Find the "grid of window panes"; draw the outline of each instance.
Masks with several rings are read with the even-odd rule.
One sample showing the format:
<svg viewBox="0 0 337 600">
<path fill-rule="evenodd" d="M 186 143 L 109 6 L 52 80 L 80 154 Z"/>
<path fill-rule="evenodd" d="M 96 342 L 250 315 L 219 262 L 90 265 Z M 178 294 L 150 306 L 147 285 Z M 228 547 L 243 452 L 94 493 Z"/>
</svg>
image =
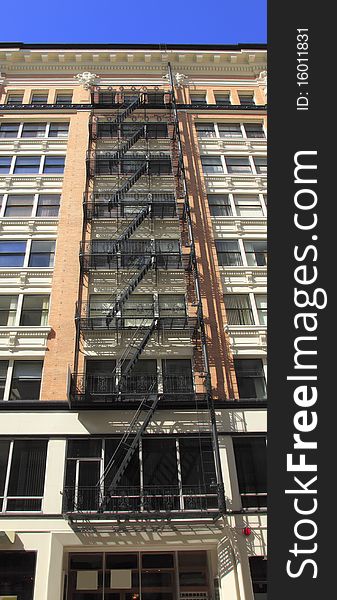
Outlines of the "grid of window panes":
<svg viewBox="0 0 337 600">
<path fill-rule="evenodd" d="M 0 388 L 2 397 L 0 399 L 4 401 L 35 401 L 39 400 L 43 365 L 43 361 L 39 360 L 0 360 L 0 377 L 1 381 Z"/>
<path fill-rule="evenodd" d="M 60 194 L 55 193 L 29 194 L 13 194 L 4 194 L 1 198 L 2 200 L 0 208 L 0 217 L 16 218 L 29 217 L 37 217 L 54 218 L 58 217 L 60 205 Z"/>
<path fill-rule="evenodd" d="M 52 268 L 54 264 L 55 241 L 39 240 L 32 240 L 31 243 L 26 240 L 2 240 L 0 242 L 0 268 L 6 268 L 10 267 L 14 268 L 21 267 Z"/>
<path fill-rule="evenodd" d="M 65 162 L 65 155 L 20 155 L 18 156 L 4 156 L 0 157 L 0 174 L 13 174 L 17 175 L 28 174 L 63 174 Z"/>
<path fill-rule="evenodd" d="M 65 138 L 68 136 L 69 126 L 69 122 L 42 122 L 31 121 L 27 122 L 2 122 L 0 125 L 0 138 L 43 138 L 47 137 L 52 138 Z"/>
</svg>

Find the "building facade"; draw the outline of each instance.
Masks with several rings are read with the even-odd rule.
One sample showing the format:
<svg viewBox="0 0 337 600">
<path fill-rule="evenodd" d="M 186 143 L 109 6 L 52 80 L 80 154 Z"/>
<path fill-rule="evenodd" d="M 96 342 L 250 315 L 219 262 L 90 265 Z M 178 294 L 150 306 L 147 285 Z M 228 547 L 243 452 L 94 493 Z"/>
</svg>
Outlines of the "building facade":
<svg viewBox="0 0 337 600">
<path fill-rule="evenodd" d="M 35 600 L 249 600 L 266 598 L 266 204 L 266 46 L 34 45 L 0 44 L 0 504 L 0 597 Z"/>
</svg>

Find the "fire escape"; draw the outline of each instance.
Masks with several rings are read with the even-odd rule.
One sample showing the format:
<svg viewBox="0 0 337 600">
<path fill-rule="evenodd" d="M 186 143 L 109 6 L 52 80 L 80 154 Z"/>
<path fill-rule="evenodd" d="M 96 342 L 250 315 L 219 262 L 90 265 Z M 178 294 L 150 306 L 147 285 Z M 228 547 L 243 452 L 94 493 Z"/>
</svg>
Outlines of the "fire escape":
<svg viewBox="0 0 337 600">
<path fill-rule="evenodd" d="M 142 354 L 153 337 L 172 330 L 185 331 L 198 347 L 203 357 L 202 311 L 198 295 L 194 292 L 195 315 L 162 316 L 158 315 L 137 316 L 129 327 L 123 314 L 128 302 L 146 276 L 151 273 L 157 278 L 160 271 L 175 270 L 184 273 L 189 290 L 196 284 L 196 265 L 184 176 L 177 115 L 174 105 L 173 87 L 171 93 L 133 93 L 130 97 L 105 93 L 93 97 L 93 104 L 99 106 L 98 117 L 94 108 L 90 125 L 90 148 L 87 158 L 87 172 L 88 184 L 84 199 L 84 224 L 89 226 L 89 240 L 87 234 L 81 243 L 80 254 L 82 289 L 76 309 L 77 338 L 76 342 L 77 356 L 71 383 L 70 400 L 71 408 L 135 408 L 134 415 L 94 490 L 89 490 L 94 499 L 91 518 L 102 519 L 107 515 L 121 510 L 119 484 L 157 408 L 187 405 L 209 407 L 210 395 L 209 380 L 197 386 L 192 380 L 176 394 L 160 388 L 156 376 L 148 380 L 145 389 L 130 388 L 130 378 Z M 127 330 L 129 336 L 125 348 L 108 377 L 94 376 L 91 382 L 85 373 L 80 373 L 78 368 L 81 339 L 96 331 L 108 335 L 122 335 Z M 164 251 L 151 240 L 138 240 L 133 238 L 144 223 L 153 226 L 153 220 L 165 218 L 178 218 L 185 251 L 176 248 Z M 98 315 L 92 311 L 89 301 L 82 298 L 83 284 L 95 271 L 115 275 L 118 283 Z M 88 498 L 85 492 L 74 494 L 74 490 L 65 490 L 66 514 L 75 523 L 88 511 Z M 104 240 L 90 237 L 90 226 L 94 219 L 112 219 L 117 225 L 113 237 Z M 158 135 L 158 127 L 147 123 L 147 111 L 151 108 L 167 115 Z M 172 177 L 168 189 L 153 189 L 153 178 Z M 218 507 L 221 512 L 224 506 L 223 487 L 217 476 Z M 135 511 L 134 518 L 150 518 L 154 511 L 146 511 L 142 502 L 142 510 Z M 161 133 L 167 129 L 165 151 L 158 147 Z M 143 111 L 144 122 L 140 123 L 130 120 L 135 112 Z M 102 139 L 109 144 L 109 149 L 102 148 L 97 142 Z M 104 190 L 96 185 L 98 178 L 102 179 Z M 118 277 L 120 272 L 124 275 L 119 282 Z"/>
</svg>

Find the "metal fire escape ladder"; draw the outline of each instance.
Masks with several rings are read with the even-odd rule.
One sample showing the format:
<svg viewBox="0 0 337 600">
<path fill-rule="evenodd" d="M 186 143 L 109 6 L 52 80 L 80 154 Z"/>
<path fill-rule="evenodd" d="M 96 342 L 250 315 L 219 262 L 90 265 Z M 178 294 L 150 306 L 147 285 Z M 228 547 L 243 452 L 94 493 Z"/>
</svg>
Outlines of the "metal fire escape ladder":
<svg viewBox="0 0 337 600">
<path fill-rule="evenodd" d="M 146 131 L 146 126 L 144 125 L 127 140 L 112 156 L 113 159 L 118 159 L 122 158 L 131 147 L 140 139 L 144 137 L 145 137 Z"/>
<path fill-rule="evenodd" d="M 137 362 L 150 339 L 153 333 L 158 325 L 158 319 L 153 319 L 151 325 L 147 328 L 146 332 L 142 338 L 137 340 L 136 333 L 130 343 L 126 349 L 119 363 L 120 368 L 122 371 L 120 379 L 117 386 L 117 390 L 120 391 L 128 375 L 133 368 Z M 142 325 L 140 325 L 137 331 L 142 329 Z"/>
<path fill-rule="evenodd" d="M 132 102 L 128 105 L 124 111 L 117 115 L 117 116 L 114 122 L 118 124 L 122 123 L 132 112 L 144 103 L 144 98 L 142 94 L 141 94 Z"/>
<path fill-rule="evenodd" d="M 151 211 L 151 206 L 149 205 L 140 210 L 131 222 L 122 232 L 116 239 L 112 240 L 112 245 L 110 250 L 109 248 L 109 255 L 114 255 L 121 247 L 122 243 L 128 240 L 135 231 L 141 224 L 150 213 Z"/>
<path fill-rule="evenodd" d="M 148 173 L 149 163 L 147 158 L 141 165 L 137 171 L 129 178 L 127 180 L 112 196 L 109 200 L 108 205 L 108 210 L 111 211 L 115 204 L 123 199 L 128 192 L 131 188 L 140 178 L 143 174 Z"/>
<path fill-rule="evenodd" d="M 148 256 L 145 260 L 143 265 L 141 269 L 132 277 L 128 284 L 121 293 L 114 304 L 110 309 L 107 315 L 106 320 L 107 326 L 111 323 L 112 319 L 116 316 L 116 313 L 120 310 L 131 294 L 139 284 L 147 273 L 154 265 L 155 258 L 152 256 Z"/>
<path fill-rule="evenodd" d="M 155 411 L 161 396 L 153 391 L 155 388 L 155 383 L 153 383 L 148 393 L 143 399 L 139 405 L 128 428 L 123 435 L 116 448 L 102 476 L 97 485 L 100 489 L 104 484 L 107 476 L 113 467 L 117 465 L 117 469 L 104 498 L 98 509 L 98 513 L 103 513 L 106 509 L 109 500 L 121 479 L 137 448 L 140 440 L 150 421 Z M 145 411 L 143 419 L 140 418 Z"/>
</svg>

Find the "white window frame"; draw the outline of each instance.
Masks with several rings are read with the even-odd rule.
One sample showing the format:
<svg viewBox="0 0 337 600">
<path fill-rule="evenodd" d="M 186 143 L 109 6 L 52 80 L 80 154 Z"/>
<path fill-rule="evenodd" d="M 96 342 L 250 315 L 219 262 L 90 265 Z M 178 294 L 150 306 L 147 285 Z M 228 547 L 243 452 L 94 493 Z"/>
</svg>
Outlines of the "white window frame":
<svg viewBox="0 0 337 600">
<path fill-rule="evenodd" d="M 0 403 L 7 403 L 8 406 L 10 406 L 11 402 L 9 399 L 12 382 L 14 367 L 15 362 L 20 361 L 27 360 L 27 362 L 31 362 L 35 361 L 42 362 L 41 381 L 42 382 L 44 363 L 43 357 L 34 358 L 28 357 L 23 358 L 17 357 L 14 359 L 3 356 L 0 360 L 7 361 L 8 363 L 7 373 L 4 388 L 4 394 L 3 398 Z M 38 401 L 40 400 L 35 400 Z"/>
<path fill-rule="evenodd" d="M 61 202 L 61 191 L 55 192 L 49 190 L 38 192 L 33 192 L 31 193 L 28 189 L 27 193 L 21 194 L 16 194 L 13 189 L 11 192 L 7 192 L 3 194 L 2 203 L 0 210 L 0 218 L 24 220 L 25 219 L 29 220 L 33 218 L 40 219 L 58 219 L 60 215 L 56 216 L 38 216 L 37 214 L 39 197 L 45 195 L 52 195 L 59 196 Z M 24 195 L 34 196 L 32 207 L 32 211 L 31 215 L 21 216 L 5 216 L 6 209 L 7 205 L 8 196 L 12 195 L 19 195 L 26 196 Z"/>
<path fill-rule="evenodd" d="M 5 177 L 11 175 L 18 177 L 35 177 L 41 175 L 49 177 L 63 177 L 65 173 L 43 173 L 44 169 L 45 161 L 46 157 L 50 157 L 52 156 L 59 157 L 63 157 L 65 162 L 66 156 L 64 152 L 60 153 L 56 151 L 41 154 L 23 153 L 11 155 L 7 154 L 4 156 L 11 156 L 11 164 L 9 172 L 1 175 Z M 22 158 L 26 156 L 27 157 L 33 156 L 36 157 L 40 157 L 40 161 L 39 168 L 38 172 L 32 173 L 15 173 L 14 171 L 17 157 Z"/>
</svg>

